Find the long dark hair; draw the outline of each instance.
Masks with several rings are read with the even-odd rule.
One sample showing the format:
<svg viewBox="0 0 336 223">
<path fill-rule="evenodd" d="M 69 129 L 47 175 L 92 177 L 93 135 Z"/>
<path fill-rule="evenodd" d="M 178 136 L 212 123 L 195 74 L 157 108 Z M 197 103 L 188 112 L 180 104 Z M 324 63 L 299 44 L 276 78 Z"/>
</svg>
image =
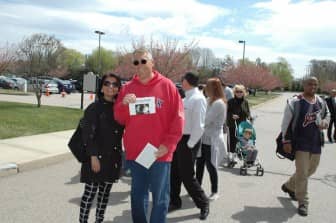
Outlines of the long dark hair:
<svg viewBox="0 0 336 223">
<path fill-rule="evenodd" d="M 121 86 L 121 81 L 120 77 L 116 74 L 112 73 L 108 73 L 104 75 L 103 76 L 100 81 L 99 83 L 98 94 L 97 93 L 98 97 L 99 100 L 103 99 L 104 95 L 101 91 L 103 86 L 104 81 L 109 77 L 111 77 L 115 78 L 118 85 L 118 91 L 120 90 Z M 117 96 L 116 94 L 115 99 Z"/>
</svg>

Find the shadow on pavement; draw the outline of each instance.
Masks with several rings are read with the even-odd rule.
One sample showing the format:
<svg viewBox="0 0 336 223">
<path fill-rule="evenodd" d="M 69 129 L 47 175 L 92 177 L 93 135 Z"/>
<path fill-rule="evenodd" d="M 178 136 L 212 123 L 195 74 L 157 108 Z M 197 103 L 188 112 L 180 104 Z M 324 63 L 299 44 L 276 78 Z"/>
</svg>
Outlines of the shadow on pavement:
<svg viewBox="0 0 336 223">
<path fill-rule="evenodd" d="M 130 210 L 125 210 L 127 211 L 123 211 L 121 216 L 115 216 L 113 219 L 113 221 L 105 221 L 103 222 L 110 223 L 123 223 L 130 222 L 132 221 L 131 212 Z"/>
<path fill-rule="evenodd" d="M 194 214 L 183 216 L 169 218 L 168 216 L 167 221 L 167 222 L 172 223 L 178 223 L 186 221 L 186 220 L 195 219 L 195 221 L 197 221 L 199 217 L 199 213 L 195 214 Z"/>
<path fill-rule="evenodd" d="M 284 208 L 274 207 L 261 207 L 245 206 L 243 211 L 241 211 L 233 215 L 232 214 L 232 219 L 234 219 L 240 222 L 241 223 L 249 223 L 266 222 L 279 223 L 286 222 L 291 218 L 297 213 L 297 208 L 293 203 L 290 198 L 288 198 L 278 197 L 278 199 L 283 207 Z"/>
<path fill-rule="evenodd" d="M 108 205 L 109 206 L 119 205 L 125 203 L 129 203 L 129 199 L 130 193 L 129 191 L 125 192 L 113 192 L 113 188 L 112 186 L 112 190 L 110 194 Z M 69 203 L 72 203 L 78 206 L 80 206 L 81 197 L 76 197 L 69 200 Z M 94 200 L 91 208 L 95 208 L 96 206 L 96 198 L 98 193 L 98 191 Z M 84 185 L 83 187 L 83 192 L 84 190 Z"/>
<path fill-rule="evenodd" d="M 65 184 L 69 185 L 72 184 L 76 184 L 80 182 L 80 172 L 79 170 L 78 174 L 72 177 L 71 178 L 69 182 L 65 182 Z"/>
<path fill-rule="evenodd" d="M 328 174 L 324 176 L 321 180 L 322 183 L 335 189 L 336 189 L 336 175 L 335 175 Z"/>
</svg>

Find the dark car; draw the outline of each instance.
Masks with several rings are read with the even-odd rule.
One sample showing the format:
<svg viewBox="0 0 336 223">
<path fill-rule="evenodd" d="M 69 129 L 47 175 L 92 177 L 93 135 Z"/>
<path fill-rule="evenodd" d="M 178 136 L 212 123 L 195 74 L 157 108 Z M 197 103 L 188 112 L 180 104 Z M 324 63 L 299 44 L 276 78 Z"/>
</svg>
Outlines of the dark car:
<svg viewBox="0 0 336 223">
<path fill-rule="evenodd" d="M 178 90 L 181 97 L 182 98 L 186 97 L 185 96 L 185 93 L 183 89 L 181 84 L 179 83 L 175 83 L 175 85 Z"/>
<path fill-rule="evenodd" d="M 53 80 L 58 84 L 58 88 L 60 93 L 64 90 L 67 94 L 69 94 L 75 90 L 75 88 L 74 88 L 72 83 L 68 80 L 63 80 L 58 78 L 54 78 L 51 80 Z"/>
<path fill-rule="evenodd" d="M 0 76 L 0 88 L 9 89 L 18 89 L 17 84 L 12 80 L 11 79 L 4 76 Z"/>
</svg>

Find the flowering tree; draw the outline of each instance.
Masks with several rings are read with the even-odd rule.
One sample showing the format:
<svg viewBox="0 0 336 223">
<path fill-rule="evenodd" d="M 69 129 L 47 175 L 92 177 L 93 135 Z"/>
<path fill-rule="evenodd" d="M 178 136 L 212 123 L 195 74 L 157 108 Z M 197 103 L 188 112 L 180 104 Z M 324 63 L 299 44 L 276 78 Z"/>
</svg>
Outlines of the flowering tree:
<svg viewBox="0 0 336 223">
<path fill-rule="evenodd" d="M 321 85 L 321 89 L 323 92 L 327 92 L 329 93 L 332 89 L 336 89 L 336 81 L 326 81 L 325 83 Z"/>
<path fill-rule="evenodd" d="M 222 75 L 226 83 L 239 84 L 241 84 L 249 88 L 259 89 L 266 90 L 272 90 L 278 87 L 279 87 L 283 86 L 279 78 L 272 75 L 271 74 L 266 68 L 254 65 L 255 64 L 248 64 L 242 65 L 242 64 L 237 67 L 233 67 L 228 70 L 227 71 L 222 73 Z"/>
<path fill-rule="evenodd" d="M 153 56 L 154 62 L 154 69 L 158 70 L 161 74 L 174 81 L 179 81 L 184 74 L 188 71 L 196 69 L 190 54 L 191 50 L 197 45 L 194 42 L 184 45 L 184 47 L 180 48 L 177 40 L 167 40 L 163 42 L 155 41 L 152 39 L 149 44 L 146 44 L 144 40 L 136 42 L 133 42 L 133 49 L 141 48 L 145 48 L 149 50 Z M 124 78 L 131 78 L 134 73 L 134 68 L 132 64 L 132 53 L 127 50 L 119 53 L 119 57 L 118 64 L 114 71 Z"/>
</svg>

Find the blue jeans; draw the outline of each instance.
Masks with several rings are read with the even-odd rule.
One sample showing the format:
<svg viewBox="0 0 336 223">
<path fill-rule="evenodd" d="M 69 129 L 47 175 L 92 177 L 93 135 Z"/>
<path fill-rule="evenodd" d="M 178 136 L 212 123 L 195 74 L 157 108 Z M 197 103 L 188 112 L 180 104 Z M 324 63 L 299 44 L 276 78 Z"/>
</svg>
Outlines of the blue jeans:
<svg viewBox="0 0 336 223">
<path fill-rule="evenodd" d="M 131 204 L 132 218 L 134 223 L 148 223 L 147 218 L 149 198 L 149 191 L 152 191 L 153 202 L 151 214 L 150 219 L 150 223 L 166 223 L 166 217 L 170 200 L 170 169 L 171 165 L 170 162 L 154 162 L 151 167 L 147 169 L 134 161 L 127 161 L 129 167 L 131 171 L 132 182 L 131 191 Z"/>
</svg>

